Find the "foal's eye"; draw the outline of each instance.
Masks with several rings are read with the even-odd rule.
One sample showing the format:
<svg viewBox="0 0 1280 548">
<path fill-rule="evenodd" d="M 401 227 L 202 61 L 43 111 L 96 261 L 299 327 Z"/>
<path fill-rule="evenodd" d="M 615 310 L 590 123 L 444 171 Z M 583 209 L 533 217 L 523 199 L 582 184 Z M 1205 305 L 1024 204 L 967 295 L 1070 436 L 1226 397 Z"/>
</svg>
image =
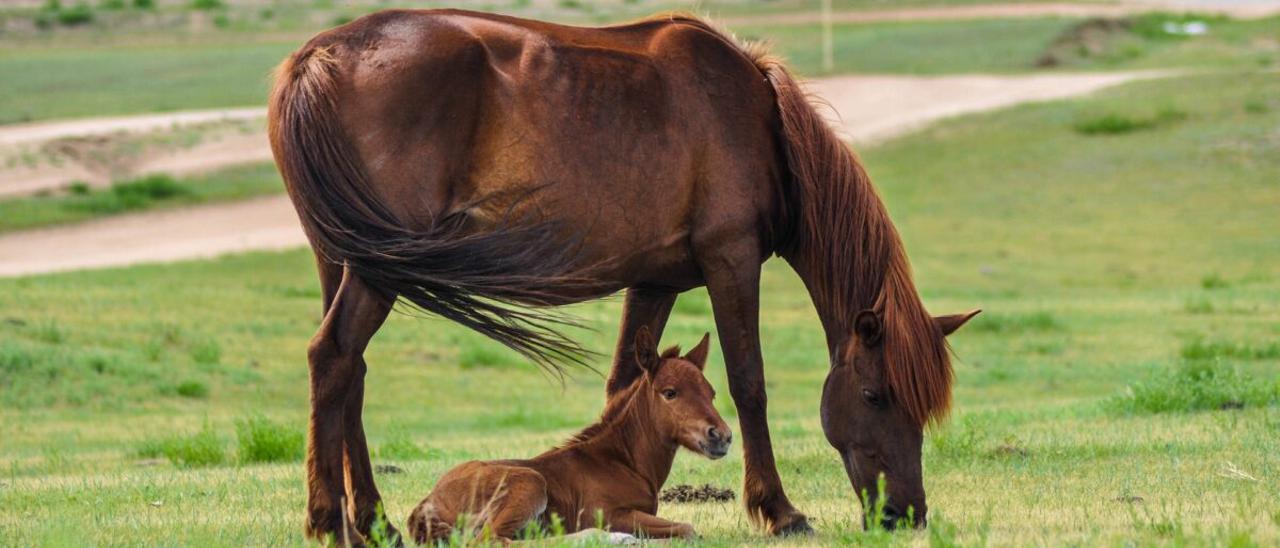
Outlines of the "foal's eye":
<svg viewBox="0 0 1280 548">
<path fill-rule="evenodd" d="M 883 397 L 877 393 L 869 389 L 862 389 L 862 395 L 867 404 L 876 408 L 882 408 L 885 404 Z"/>
<path fill-rule="evenodd" d="M 661 392 L 662 397 L 667 400 L 671 400 L 675 398 L 677 394 L 676 390 L 672 389 L 666 389 Z"/>
</svg>

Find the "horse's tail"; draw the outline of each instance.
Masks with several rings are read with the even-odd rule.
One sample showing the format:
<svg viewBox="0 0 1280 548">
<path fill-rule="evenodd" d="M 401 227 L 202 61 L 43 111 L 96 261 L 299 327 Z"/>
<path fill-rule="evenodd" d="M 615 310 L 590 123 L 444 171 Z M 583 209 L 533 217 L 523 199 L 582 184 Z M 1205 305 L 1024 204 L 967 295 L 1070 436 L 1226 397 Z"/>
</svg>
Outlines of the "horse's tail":
<svg viewBox="0 0 1280 548">
<path fill-rule="evenodd" d="M 416 307 L 469 327 L 556 371 L 561 363 L 581 363 L 587 351 L 556 329 L 574 322 L 564 316 L 536 308 L 569 303 L 567 295 L 589 291 L 593 283 L 574 265 L 573 246 L 564 243 L 564 234 L 553 222 L 519 222 L 510 219 L 496 229 L 477 234 L 464 231 L 465 214 L 445 215 L 425 231 L 409 230 L 375 194 L 374 185 L 339 122 L 337 98 L 340 65 L 325 47 L 309 46 L 293 54 L 277 70 L 275 86 L 269 104 L 269 134 L 275 158 L 304 229 L 317 253 L 325 260 L 345 265 L 370 286 L 392 297 L 399 296 Z"/>
<path fill-rule="evenodd" d="M 410 536 L 416 544 L 434 546 L 443 541 L 448 541 L 453 533 L 453 525 L 439 516 L 433 504 L 428 501 L 423 501 L 413 510 L 408 519 L 407 524 Z"/>
</svg>

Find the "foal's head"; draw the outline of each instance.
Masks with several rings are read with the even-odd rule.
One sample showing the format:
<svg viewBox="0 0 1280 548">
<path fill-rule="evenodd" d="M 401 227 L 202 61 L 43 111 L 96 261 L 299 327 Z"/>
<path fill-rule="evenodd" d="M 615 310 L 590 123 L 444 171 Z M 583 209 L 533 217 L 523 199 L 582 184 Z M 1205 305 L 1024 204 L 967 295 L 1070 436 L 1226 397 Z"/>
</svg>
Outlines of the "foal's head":
<svg viewBox="0 0 1280 548">
<path fill-rule="evenodd" d="M 715 392 L 703 374 L 709 348 L 709 335 L 705 335 L 699 344 L 682 357 L 677 346 L 658 354 L 656 343 L 647 327 L 641 327 L 635 337 L 636 360 L 645 374 L 637 382 L 635 397 L 649 401 L 652 415 L 649 419 L 663 434 L 684 447 L 712 459 L 718 459 L 726 455 L 732 438 L 732 432 L 713 405 Z"/>
</svg>

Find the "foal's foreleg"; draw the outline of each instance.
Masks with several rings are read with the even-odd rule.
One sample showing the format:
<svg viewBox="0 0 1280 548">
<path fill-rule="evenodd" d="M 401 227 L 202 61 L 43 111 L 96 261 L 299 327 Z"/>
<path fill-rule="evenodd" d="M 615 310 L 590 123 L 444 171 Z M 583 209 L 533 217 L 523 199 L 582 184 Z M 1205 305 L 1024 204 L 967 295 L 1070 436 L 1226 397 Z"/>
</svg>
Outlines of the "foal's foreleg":
<svg viewBox="0 0 1280 548">
<path fill-rule="evenodd" d="M 620 390 L 630 385 L 641 373 L 635 361 L 634 335 L 640 326 L 648 326 L 656 340 L 660 340 L 663 331 L 677 296 L 674 292 L 643 288 L 629 288 L 626 293 L 620 331 L 610 374 L 606 384 L 606 394 L 610 396 Z"/>
<path fill-rule="evenodd" d="M 608 521 L 611 531 L 620 532 L 652 538 L 692 538 L 697 534 L 691 524 L 670 521 L 638 510 L 621 510 L 611 515 Z"/>
<path fill-rule="evenodd" d="M 385 319 L 394 301 L 373 292 L 347 270 L 329 305 L 320 329 L 311 342 L 308 353 L 311 376 L 311 414 L 308 434 L 307 471 L 308 500 L 306 530 L 309 537 L 322 538 L 332 535 L 338 542 L 361 542 L 361 537 L 341 502 L 346 498 L 347 438 L 347 426 L 360 424 L 358 415 L 352 420 L 347 420 L 346 413 L 352 389 L 362 388 L 361 376 L 364 366 L 362 355 L 367 343 Z M 362 445 L 359 449 L 367 463 L 367 449 Z"/>
<path fill-rule="evenodd" d="M 795 509 L 785 494 L 775 463 L 767 420 L 767 399 L 758 327 L 760 263 L 757 245 L 752 242 L 740 242 L 720 247 L 702 259 L 715 319 L 725 360 L 730 390 L 737 408 L 743 440 L 744 462 L 744 502 L 751 519 L 767 527 L 771 534 L 780 535 L 812 531 L 805 516 Z"/>
</svg>

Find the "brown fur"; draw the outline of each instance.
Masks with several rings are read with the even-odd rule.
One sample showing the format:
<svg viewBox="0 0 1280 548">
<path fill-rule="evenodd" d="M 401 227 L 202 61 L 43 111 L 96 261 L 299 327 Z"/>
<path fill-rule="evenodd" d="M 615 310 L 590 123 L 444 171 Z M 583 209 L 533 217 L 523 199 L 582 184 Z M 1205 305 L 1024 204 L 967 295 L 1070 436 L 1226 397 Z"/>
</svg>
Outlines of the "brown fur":
<svg viewBox="0 0 1280 548">
<path fill-rule="evenodd" d="M 716 444 L 713 459 L 724 455 L 731 434 L 712 404 L 714 392 L 702 374 L 709 342 L 705 337 L 697 348 L 684 357 L 656 354 L 656 347 L 639 352 L 645 372 L 636 382 L 610 397 L 599 421 L 556 448 L 528 460 L 470 461 L 446 472 L 429 495 L 409 514 L 408 525 L 412 539 L 421 544 L 446 540 L 457 530 L 465 539 L 486 533 L 501 540 L 512 540 L 526 523 L 535 522 L 547 531 L 553 515 L 558 516 L 567 534 L 596 526 L 597 515 L 610 530 L 659 538 L 693 536 L 692 525 L 667 521 L 656 516 L 659 495 L 680 445 L 706 455 L 710 443 Z M 653 345 L 647 329 L 643 329 L 641 346 Z M 675 397 L 669 400 L 662 393 L 674 389 Z"/>
<path fill-rule="evenodd" d="M 879 453 L 888 465 L 849 473 L 856 489 L 867 488 L 861 472 L 885 471 L 901 502 L 924 509 L 924 493 L 918 470 L 922 426 L 946 414 L 952 379 L 942 328 L 928 316 L 917 294 L 900 240 L 858 159 L 828 130 L 783 64 L 690 16 L 670 15 L 597 30 L 455 10 L 390 10 L 365 17 L 314 37 L 281 66 L 270 104 L 269 134 L 283 177 L 318 259 L 326 318 L 310 349 L 313 401 L 308 463 L 308 530 L 315 535 L 333 534 L 348 525 L 365 532 L 378 497 L 368 465 L 361 419 L 365 347 L 397 300 L 461 323 L 546 365 L 584 360 L 583 349 L 555 328 L 569 320 L 546 308 L 626 290 L 624 314 L 606 390 L 614 394 L 641 375 L 629 358 L 640 326 L 660 335 L 679 292 L 707 286 L 742 430 L 745 476 L 744 501 L 752 517 L 777 534 L 809 530 L 805 517 L 790 504 L 777 471 L 769 434 L 758 320 L 760 264 L 776 252 L 787 259 L 806 283 L 824 326 L 836 382 L 827 387 L 848 401 L 867 389 L 886 393 L 886 409 L 823 404 L 824 425 L 839 429 L 865 418 L 872 430 L 827 438 L 843 455 Z M 877 314 L 875 337 L 857 337 L 853 319 L 866 310 Z"/>
</svg>

